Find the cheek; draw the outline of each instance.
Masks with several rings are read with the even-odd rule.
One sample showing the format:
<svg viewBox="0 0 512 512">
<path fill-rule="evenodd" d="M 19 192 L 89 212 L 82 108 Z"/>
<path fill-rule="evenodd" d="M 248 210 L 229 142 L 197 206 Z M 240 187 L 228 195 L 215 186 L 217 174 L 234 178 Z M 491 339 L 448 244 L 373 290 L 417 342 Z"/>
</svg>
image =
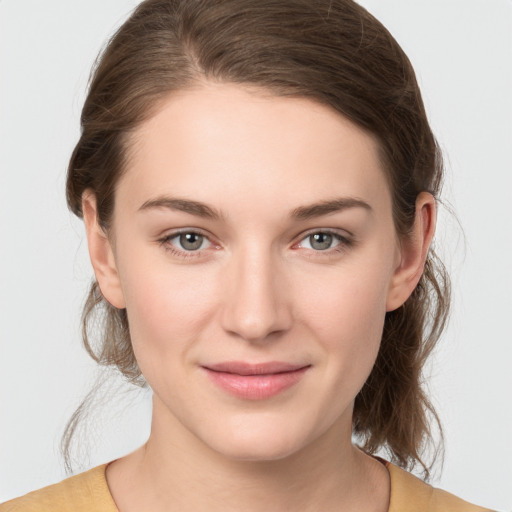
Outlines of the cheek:
<svg viewBox="0 0 512 512">
<path fill-rule="evenodd" d="M 214 287 L 214 280 L 207 277 L 208 272 L 202 271 L 186 266 L 171 265 L 165 262 L 165 258 L 151 259 L 143 255 L 138 256 L 132 253 L 132 258 L 122 266 L 122 279 L 131 337 L 135 354 L 142 372 L 147 364 L 156 364 L 165 360 L 167 366 L 180 361 L 204 327 L 210 320 L 215 309 L 213 305 L 216 294 Z"/>
<path fill-rule="evenodd" d="M 385 271 L 367 266 L 359 269 L 354 266 L 348 266 L 340 270 L 336 269 L 328 275 L 318 276 L 311 275 L 295 294 L 302 296 L 301 303 L 306 307 L 303 315 L 310 318 L 319 333 L 330 331 L 344 333 L 347 337 L 358 332 L 381 331 L 381 321 L 385 317 L 388 282 Z"/>
<path fill-rule="evenodd" d="M 367 267 L 365 272 L 358 271 L 354 268 L 332 275 L 330 279 L 323 279 L 325 285 L 321 287 L 312 285 L 301 288 L 302 304 L 309 305 L 302 315 L 308 321 L 308 329 L 326 355 L 326 371 L 329 378 L 338 382 L 339 388 L 350 389 L 352 394 L 357 393 L 370 373 L 378 353 L 385 318 L 388 281 L 383 276 L 382 269 L 368 270 L 372 267 Z"/>
</svg>

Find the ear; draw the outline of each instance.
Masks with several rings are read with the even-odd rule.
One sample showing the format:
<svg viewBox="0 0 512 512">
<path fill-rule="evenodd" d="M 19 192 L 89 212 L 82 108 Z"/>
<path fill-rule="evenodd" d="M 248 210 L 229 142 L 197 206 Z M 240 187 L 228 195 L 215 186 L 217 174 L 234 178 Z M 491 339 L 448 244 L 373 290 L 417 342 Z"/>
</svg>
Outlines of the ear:
<svg viewBox="0 0 512 512">
<path fill-rule="evenodd" d="M 400 247 L 400 261 L 393 275 L 388 293 L 386 308 L 388 312 L 399 308 L 408 298 L 414 290 L 422 276 L 429 248 L 435 231 L 436 217 L 436 205 L 434 197 L 429 192 L 421 192 L 418 196 L 416 202 L 416 209 L 414 225 L 410 235 L 402 239 Z"/>
<path fill-rule="evenodd" d="M 99 287 L 103 296 L 110 304 L 119 309 L 122 309 L 126 307 L 111 242 L 103 229 L 98 222 L 96 197 L 93 191 L 89 189 L 82 194 L 82 208 L 87 237 L 89 253 L 91 261 Z"/>
</svg>

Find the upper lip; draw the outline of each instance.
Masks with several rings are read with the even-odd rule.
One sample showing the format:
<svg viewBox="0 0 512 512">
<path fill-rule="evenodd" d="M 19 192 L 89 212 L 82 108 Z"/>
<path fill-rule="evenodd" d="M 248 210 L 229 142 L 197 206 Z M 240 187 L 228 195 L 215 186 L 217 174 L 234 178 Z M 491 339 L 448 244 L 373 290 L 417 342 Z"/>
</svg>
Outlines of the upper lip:
<svg viewBox="0 0 512 512">
<path fill-rule="evenodd" d="M 240 361 L 228 361 L 210 365 L 205 365 L 204 368 L 214 371 L 241 375 L 243 376 L 272 374 L 296 371 L 311 365 L 306 364 L 294 364 L 276 361 L 260 363 L 251 363 Z"/>
</svg>

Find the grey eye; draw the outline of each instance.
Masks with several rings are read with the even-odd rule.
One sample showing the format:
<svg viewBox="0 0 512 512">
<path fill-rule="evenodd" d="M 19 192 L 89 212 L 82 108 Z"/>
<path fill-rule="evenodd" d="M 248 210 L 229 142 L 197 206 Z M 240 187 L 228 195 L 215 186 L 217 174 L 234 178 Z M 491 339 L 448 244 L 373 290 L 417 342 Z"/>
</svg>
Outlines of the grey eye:
<svg viewBox="0 0 512 512">
<path fill-rule="evenodd" d="M 332 234 L 319 232 L 311 235 L 308 237 L 311 248 L 319 251 L 326 250 L 331 248 L 334 237 Z"/>
<path fill-rule="evenodd" d="M 181 233 L 179 236 L 179 243 L 182 248 L 187 251 L 194 251 L 200 249 L 202 245 L 204 240 L 204 236 L 200 235 L 201 234 L 190 232 L 192 233 Z"/>
</svg>

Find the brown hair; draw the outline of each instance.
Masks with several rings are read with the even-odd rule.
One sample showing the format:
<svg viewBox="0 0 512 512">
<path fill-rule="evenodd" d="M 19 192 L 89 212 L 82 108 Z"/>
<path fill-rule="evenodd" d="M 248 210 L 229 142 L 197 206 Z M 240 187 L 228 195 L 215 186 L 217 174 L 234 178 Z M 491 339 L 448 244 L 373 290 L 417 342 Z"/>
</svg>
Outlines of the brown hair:
<svg viewBox="0 0 512 512">
<path fill-rule="evenodd" d="M 132 132 L 155 112 L 160 102 L 173 91 L 193 87 L 205 80 L 259 86 L 279 96 L 307 97 L 327 105 L 377 137 L 392 193 L 394 220 L 398 234 L 407 236 L 414 222 L 415 201 L 420 191 L 428 191 L 438 198 L 443 174 L 442 157 L 428 122 L 413 69 L 402 49 L 382 24 L 355 2 L 348 0 L 147 0 L 142 2 L 110 40 L 94 70 L 81 118 L 82 133 L 70 160 L 67 181 L 67 198 L 70 210 L 82 217 L 81 201 L 84 190 L 91 188 L 97 197 L 99 222 L 108 232 L 114 206 L 116 184 L 123 172 L 128 154 L 127 141 Z M 432 418 L 439 424 L 436 414 L 423 389 L 421 371 L 445 324 L 449 301 L 449 282 L 444 268 L 431 248 L 422 278 L 411 296 L 401 308 L 386 315 L 381 347 L 373 371 L 355 400 L 353 429 L 363 449 L 370 453 L 386 448 L 393 462 L 409 468 L 420 462 L 427 477 L 429 466 L 423 459 L 425 444 L 432 440 L 430 426 Z M 115 367 L 130 381 L 138 385 L 145 385 L 131 347 L 126 311 L 115 309 L 103 299 L 98 284 L 93 282 L 83 315 L 83 339 L 87 351 L 100 365 Z M 88 337 L 90 323 L 97 311 L 103 317 L 103 335 L 94 348 Z M 63 438 L 63 446 L 67 457 L 73 432 L 85 408 L 83 403 L 70 421 Z"/>
</svg>

